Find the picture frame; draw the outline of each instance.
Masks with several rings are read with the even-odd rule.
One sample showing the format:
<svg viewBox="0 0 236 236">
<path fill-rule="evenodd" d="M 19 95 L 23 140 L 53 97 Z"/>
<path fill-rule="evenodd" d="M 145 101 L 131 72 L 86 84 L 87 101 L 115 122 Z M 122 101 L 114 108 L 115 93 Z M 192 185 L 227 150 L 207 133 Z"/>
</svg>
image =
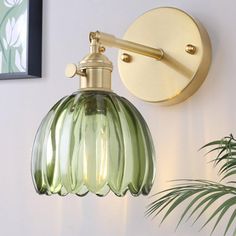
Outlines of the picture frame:
<svg viewBox="0 0 236 236">
<path fill-rule="evenodd" d="M 0 0 L 0 12 L 4 12 L 0 16 L 0 80 L 9 79 L 16 79 L 39 78 L 41 77 L 42 63 L 42 3 L 43 0 Z"/>
</svg>

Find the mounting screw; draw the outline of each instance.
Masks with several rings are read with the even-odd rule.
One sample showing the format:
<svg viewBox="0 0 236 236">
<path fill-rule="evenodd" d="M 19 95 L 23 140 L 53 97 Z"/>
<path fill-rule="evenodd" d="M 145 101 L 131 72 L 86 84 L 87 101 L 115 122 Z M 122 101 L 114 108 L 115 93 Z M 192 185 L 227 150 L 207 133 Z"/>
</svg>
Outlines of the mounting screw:
<svg viewBox="0 0 236 236">
<path fill-rule="evenodd" d="M 126 53 L 122 53 L 121 58 L 122 61 L 128 63 L 130 63 L 132 60 L 132 56 Z"/>
<path fill-rule="evenodd" d="M 186 44 L 185 50 L 186 52 L 193 55 L 193 53 L 194 55 L 196 51 L 196 47 L 194 45 L 190 44 L 188 44 L 187 46 Z"/>
<path fill-rule="evenodd" d="M 104 53 L 106 49 L 104 46 L 100 46 L 99 48 L 99 52 L 102 53 Z"/>
</svg>

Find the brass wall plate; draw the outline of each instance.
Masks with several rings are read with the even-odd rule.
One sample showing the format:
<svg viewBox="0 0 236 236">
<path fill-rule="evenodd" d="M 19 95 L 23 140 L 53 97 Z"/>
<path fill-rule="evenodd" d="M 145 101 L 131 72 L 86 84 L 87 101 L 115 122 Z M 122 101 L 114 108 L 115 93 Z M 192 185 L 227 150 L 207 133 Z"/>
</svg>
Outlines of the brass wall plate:
<svg viewBox="0 0 236 236">
<path fill-rule="evenodd" d="M 150 102 L 156 102 L 169 105 L 181 102 L 193 94 L 200 86 L 204 80 L 208 72 L 211 61 L 211 44 L 207 32 L 201 24 L 186 13 L 181 10 L 174 8 L 159 8 L 149 11 L 137 19 L 130 27 L 124 35 L 125 40 L 131 41 L 155 48 L 161 48 L 164 52 L 164 56 L 162 60 L 158 60 L 131 52 L 119 50 L 118 65 L 122 81 L 131 93 L 143 100 Z M 128 61 L 122 60 L 124 53 L 129 55 L 132 60 Z"/>
</svg>

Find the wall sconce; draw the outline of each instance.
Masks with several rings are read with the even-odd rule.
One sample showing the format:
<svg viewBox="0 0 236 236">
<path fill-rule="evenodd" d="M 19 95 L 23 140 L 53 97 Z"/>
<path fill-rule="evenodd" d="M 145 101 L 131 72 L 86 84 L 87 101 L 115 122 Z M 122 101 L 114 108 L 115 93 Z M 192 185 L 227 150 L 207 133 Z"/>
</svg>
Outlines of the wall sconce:
<svg viewBox="0 0 236 236">
<path fill-rule="evenodd" d="M 111 87 L 111 80 L 112 64 L 104 54 L 104 46 L 120 48 L 118 62 L 119 70 L 122 80 L 131 93 L 146 101 L 164 104 L 172 104 L 180 102 L 192 95 L 199 87 L 207 75 L 211 59 L 211 44 L 207 33 L 200 23 L 181 10 L 173 8 L 157 8 L 146 13 L 136 20 L 127 31 L 123 40 L 102 32 L 90 32 L 90 53 L 77 65 L 72 64 L 67 66 L 66 73 L 67 77 L 80 76 L 80 90 L 61 99 L 49 112 L 43 120 L 38 130 L 33 147 L 32 158 L 32 174 L 35 187 L 38 193 L 50 195 L 55 194 L 64 195 L 71 193 L 82 196 L 90 191 L 100 196 L 104 196 L 111 190 L 118 196 L 124 196 L 128 189 L 134 197 L 142 194 L 146 195 L 150 192 L 155 176 L 155 154 L 152 139 L 147 125 L 142 116 L 130 102 L 112 92 Z"/>
</svg>

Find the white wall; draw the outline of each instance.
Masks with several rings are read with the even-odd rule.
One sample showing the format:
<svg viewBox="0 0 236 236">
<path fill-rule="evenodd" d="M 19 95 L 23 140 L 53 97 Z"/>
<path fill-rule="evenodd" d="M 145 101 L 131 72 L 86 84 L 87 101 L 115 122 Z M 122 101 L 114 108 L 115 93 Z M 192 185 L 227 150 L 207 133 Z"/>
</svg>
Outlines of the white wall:
<svg viewBox="0 0 236 236">
<path fill-rule="evenodd" d="M 43 48 L 43 79 L 0 81 L 0 178 L 0 235 L 5 236 L 19 235 L 30 236 L 50 235 L 61 236 L 96 235 L 111 236 L 142 236 L 146 235 L 177 236 L 202 236 L 209 235 L 209 229 L 198 232 L 199 226 L 191 227 L 191 223 L 183 224 L 177 232 L 174 231 L 178 213 L 159 228 L 159 219 L 151 220 L 144 217 L 145 206 L 152 200 L 146 197 L 134 198 L 128 195 L 123 198 L 117 198 L 111 194 L 103 199 L 91 195 L 81 198 L 74 196 L 68 196 L 64 198 L 40 196 L 35 193 L 31 180 L 30 169 L 30 158 L 32 144 L 36 130 L 42 118 L 52 105 L 61 97 L 72 92 L 78 88 L 78 79 L 70 80 L 64 78 L 64 67 L 69 62 L 78 62 L 88 51 L 88 32 L 98 29 L 121 37 L 131 22 L 146 11 L 159 6 L 173 6 L 183 9 L 199 19 L 207 28 L 212 41 L 213 51 L 213 60 L 210 72 L 207 79 L 196 94 L 186 101 L 178 105 L 166 107 L 145 103 L 132 96 L 121 83 L 116 68 L 113 74 L 113 90 L 126 97 L 136 105 L 146 119 L 153 135 L 157 152 L 157 177 L 152 192 L 152 194 L 168 186 L 167 181 L 176 178 L 217 178 L 201 152 L 196 152 L 203 144 L 231 133 L 236 133 L 236 109 L 235 88 L 236 84 L 235 75 L 236 55 L 235 51 L 236 33 L 235 28 L 236 16 L 235 12 L 236 4 L 234 0 L 222 1 L 210 0 L 206 1 L 202 0 L 147 0 L 143 1 L 131 0 L 121 0 L 117 1 L 105 0 L 71 0 L 67 1 L 57 0 L 44 1 Z M 107 54 L 116 66 L 117 49 L 108 49 Z M 222 231 L 218 229 L 216 235 L 222 235 Z"/>
</svg>

